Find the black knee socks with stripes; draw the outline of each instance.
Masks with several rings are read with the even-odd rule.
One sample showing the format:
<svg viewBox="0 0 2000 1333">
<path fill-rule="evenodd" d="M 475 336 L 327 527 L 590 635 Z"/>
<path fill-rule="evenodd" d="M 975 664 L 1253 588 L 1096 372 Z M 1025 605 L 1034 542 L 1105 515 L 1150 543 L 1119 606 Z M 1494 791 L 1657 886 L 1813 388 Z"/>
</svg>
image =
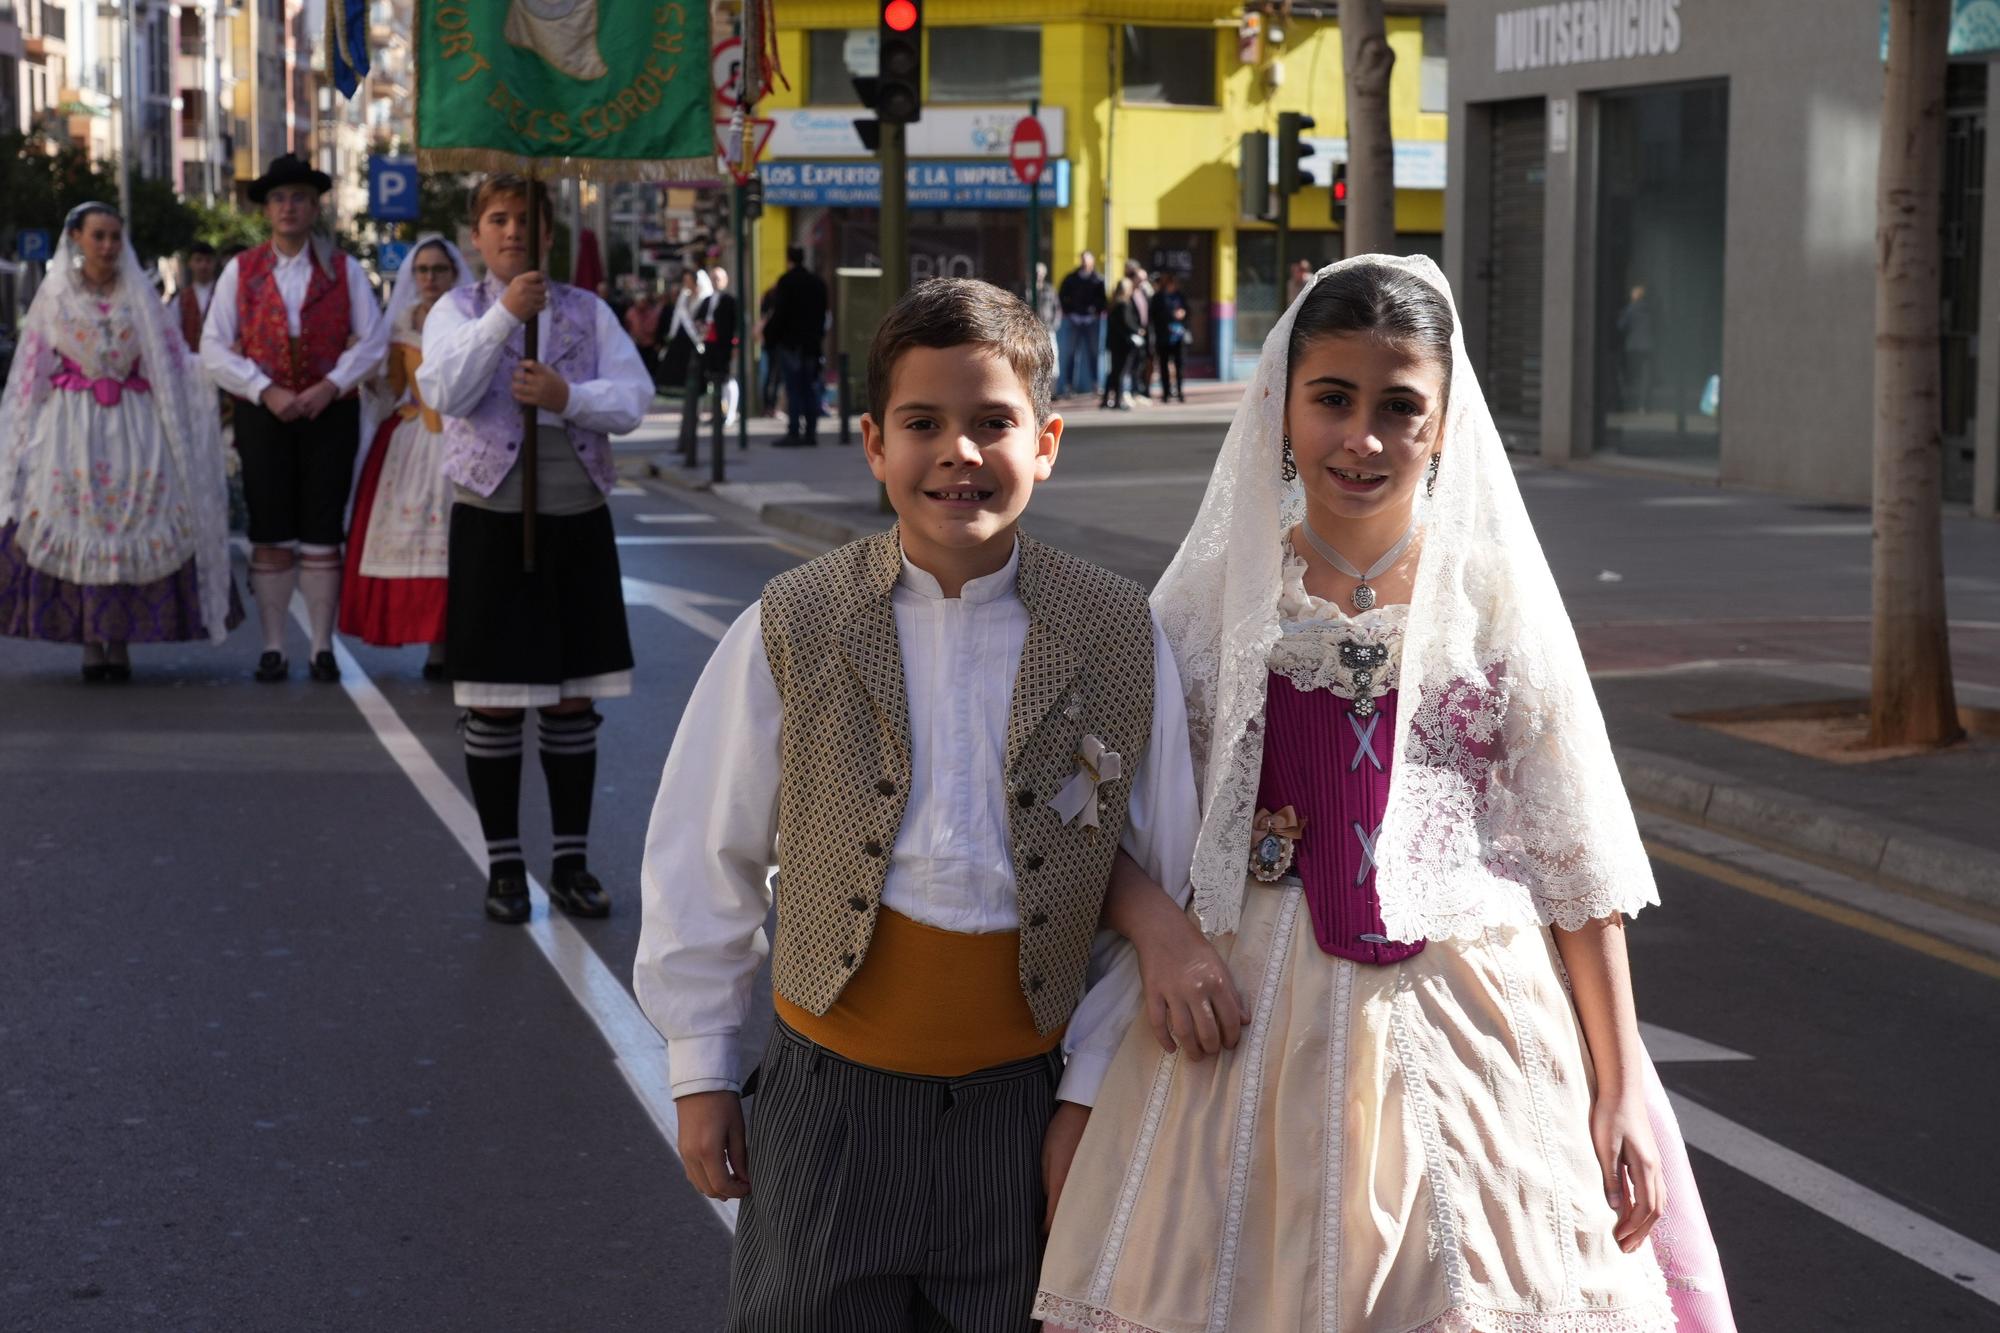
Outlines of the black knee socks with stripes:
<svg viewBox="0 0 2000 1333">
<path fill-rule="evenodd" d="M 523 716 L 517 713 L 503 718 L 469 711 L 462 724 L 469 784 L 487 843 L 490 875 L 521 874 L 525 868 L 519 832 L 519 791 L 523 760 Z M 554 868 L 557 873 L 585 870 L 596 763 L 596 733 L 603 719 L 593 710 L 580 713 L 539 715 L 540 759 L 547 784 L 553 834 Z"/>
<path fill-rule="evenodd" d="M 504 875 L 522 876 L 526 871 L 519 835 L 519 790 L 523 759 L 523 721 L 520 713 L 500 717 L 468 711 L 462 723 L 467 772 L 473 798 L 487 844 L 490 877 L 497 880 Z"/>
<path fill-rule="evenodd" d="M 566 870 L 581 871 L 587 867 L 587 845 L 596 767 L 596 733 L 603 719 L 594 709 L 579 713 L 561 714 L 542 713 L 539 717 L 540 756 L 548 790 L 553 835 L 554 869 L 559 875 Z"/>
</svg>

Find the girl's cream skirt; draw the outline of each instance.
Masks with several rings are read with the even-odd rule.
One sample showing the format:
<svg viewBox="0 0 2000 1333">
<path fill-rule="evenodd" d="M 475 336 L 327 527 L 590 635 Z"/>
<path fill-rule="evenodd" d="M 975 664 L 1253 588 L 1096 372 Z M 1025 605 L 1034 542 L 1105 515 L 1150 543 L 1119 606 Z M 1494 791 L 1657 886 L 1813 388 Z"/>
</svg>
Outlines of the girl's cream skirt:
<svg viewBox="0 0 2000 1333">
<path fill-rule="evenodd" d="M 1037 1317 L 1092 1333 L 1474 1333 L 1650 1333 L 1676 1326 L 1652 1243 L 1630 1256 L 1619 1251 L 1590 1135 L 1592 1071 L 1550 934 L 1542 929 L 1492 930 L 1478 940 L 1437 942 L 1398 965 L 1357 965 L 1319 950 L 1299 888 L 1251 884 L 1239 931 L 1217 942 L 1254 1012 L 1237 1050 L 1199 1064 L 1162 1053 L 1147 1023 L 1135 1023 L 1108 1076 L 1064 1189 L 1037 1300 Z"/>
</svg>

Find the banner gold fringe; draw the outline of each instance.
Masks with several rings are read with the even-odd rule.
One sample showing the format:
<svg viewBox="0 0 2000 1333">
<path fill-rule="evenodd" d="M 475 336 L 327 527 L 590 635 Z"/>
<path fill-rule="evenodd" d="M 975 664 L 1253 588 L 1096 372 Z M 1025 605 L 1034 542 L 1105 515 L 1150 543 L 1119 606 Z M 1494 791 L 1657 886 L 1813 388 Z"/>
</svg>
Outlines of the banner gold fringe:
<svg viewBox="0 0 2000 1333">
<path fill-rule="evenodd" d="M 501 150 L 464 148 L 420 149 L 416 152 L 419 169 L 424 172 L 459 173 L 532 173 L 546 180 L 569 178 L 599 183 L 626 182 L 676 183 L 683 182 L 716 182 L 724 177 L 713 155 L 686 159 L 646 160 L 620 160 L 579 157 L 541 157 L 509 153 Z"/>
</svg>

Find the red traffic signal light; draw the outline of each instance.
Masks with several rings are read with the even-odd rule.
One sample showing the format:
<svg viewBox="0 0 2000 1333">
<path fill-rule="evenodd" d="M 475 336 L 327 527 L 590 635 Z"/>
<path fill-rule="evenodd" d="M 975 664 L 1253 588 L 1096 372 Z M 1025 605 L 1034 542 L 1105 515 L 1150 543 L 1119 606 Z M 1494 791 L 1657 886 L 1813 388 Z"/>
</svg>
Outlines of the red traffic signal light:
<svg viewBox="0 0 2000 1333">
<path fill-rule="evenodd" d="M 1345 203 L 1347 199 L 1347 184 L 1344 177 L 1335 181 L 1333 187 L 1333 199 L 1339 203 Z"/>
<path fill-rule="evenodd" d="M 919 10 L 914 0 L 889 0 L 881 9 L 880 19 L 882 26 L 899 33 L 910 32 L 919 22 Z"/>
</svg>

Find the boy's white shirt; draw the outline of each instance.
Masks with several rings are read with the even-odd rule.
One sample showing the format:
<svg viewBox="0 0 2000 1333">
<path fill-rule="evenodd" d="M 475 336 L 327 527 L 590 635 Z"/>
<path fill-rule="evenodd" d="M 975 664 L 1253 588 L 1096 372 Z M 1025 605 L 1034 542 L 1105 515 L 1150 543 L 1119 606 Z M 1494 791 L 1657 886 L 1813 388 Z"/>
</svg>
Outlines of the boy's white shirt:
<svg viewBox="0 0 2000 1333">
<path fill-rule="evenodd" d="M 752 603 L 724 635 L 687 704 L 666 764 L 647 838 L 642 877 L 643 922 L 633 980 L 640 1005 L 668 1042 L 672 1093 L 738 1090 L 755 1054 L 742 1047 L 755 974 L 766 955 L 780 772 L 781 702 L 762 643 L 760 605 Z M 1030 620 L 1015 591 L 1019 547 L 1003 571 L 966 584 L 959 599 L 945 598 L 935 578 L 907 562 L 892 596 L 910 716 L 912 785 L 883 889 L 883 905 L 928 926 L 970 934 L 1019 929 L 1008 827 L 1004 756 L 1011 697 Z M 1169 648 L 1154 624 L 1154 710 L 1149 744 L 1135 772 L 1121 847 L 1183 906 L 1187 902 L 1198 807 L 1182 689 Z M 1083 996 L 1062 1038 L 1067 1062 L 1058 1097 L 1091 1105 L 1138 1006 L 1140 982 L 1133 946 L 1112 931 L 1097 932 Z"/>
<path fill-rule="evenodd" d="M 425 319 L 417 383 L 426 403 L 442 415 L 464 417 L 474 412 L 490 387 L 504 347 L 515 330 L 524 324 L 497 297 L 482 316 L 468 316 L 454 300 L 439 299 Z M 542 408 L 536 417 L 539 425 L 558 426 L 567 422 L 609 435 L 625 435 L 641 426 L 656 389 L 635 345 L 609 306 L 590 293 L 592 302 L 597 365 L 594 379 L 569 383 L 569 399 L 561 414 Z M 542 347 L 550 346 L 551 312 L 546 308 L 537 317 Z"/>
</svg>

